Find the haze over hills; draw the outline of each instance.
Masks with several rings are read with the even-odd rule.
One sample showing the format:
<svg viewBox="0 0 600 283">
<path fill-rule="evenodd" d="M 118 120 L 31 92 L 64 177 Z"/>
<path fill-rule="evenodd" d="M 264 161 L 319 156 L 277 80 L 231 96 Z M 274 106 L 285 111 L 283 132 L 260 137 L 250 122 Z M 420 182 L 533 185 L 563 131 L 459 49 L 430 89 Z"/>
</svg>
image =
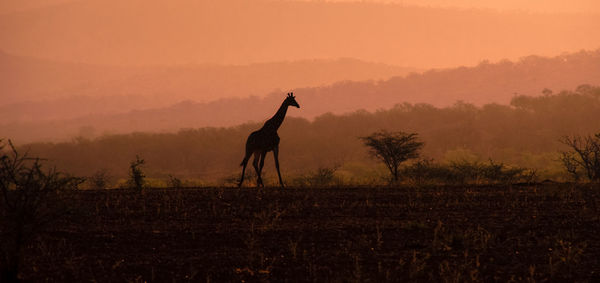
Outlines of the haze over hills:
<svg viewBox="0 0 600 283">
<path fill-rule="evenodd" d="M 88 0 L 70 2 L 5 14 L 0 19 L 0 47 L 9 53 L 57 60 L 115 65 L 165 65 L 198 63 L 237 64 L 297 60 L 309 58 L 357 58 L 365 61 L 423 68 L 474 65 L 485 59 L 495 61 L 505 58 L 513 60 L 532 54 L 547 56 L 580 49 L 594 49 L 600 47 L 600 22 L 597 14 L 586 13 L 568 14 L 419 7 L 389 3 L 367 2 L 292 1 L 192 0 L 168 1 L 125 0 Z"/>
<path fill-rule="evenodd" d="M 342 114 L 363 109 L 369 111 L 380 109 L 388 109 L 399 103 L 426 103 L 441 107 L 451 105 L 458 101 L 480 105 L 490 103 L 508 104 L 515 95 L 542 95 L 542 90 L 546 88 L 556 92 L 566 89 L 574 89 L 581 84 L 600 85 L 600 49 L 595 51 L 585 51 L 548 58 L 536 56 L 525 57 L 516 62 L 504 61 L 493 63 L 484 62 L 475 67 L 463 67 L 441 70 L 431 70 L 420 74 L 414 73 L 404 77 L 395 77 L 385 80 L 356 82 L 344 81 L 325 86 L 298 88 L 294 90 L 302 109 L 291 111 L 287 115 L 310 119 L 326 113 Z M 223 99 L 206 103 L 186 101 L 167 107 L 115 114 L 93 115 L 66 120 L 58 120 L 42 122 L 5 123 L 0 126 L 0 131 L 7 136 L 23 141 L 46 141 L 70 138 L 79 135 L 89 137 L 93 137 L 107 133 L 125 133 L 135 131 L 170 132 L 185 128 L 193 128 L 211 126 L 231 126 L 251 121 L 263 121 L 271 116 L 282 101 L 285 91 L 275 91 L 263 98 L 256 97 Z"/>
<path fill-rule="evenodd" d="M 167 106 L 185 100 L 192 100 L 196 102 L 208 102 L 223 98 L 258 96 L 261 97 L 276 89 L 290 89 L 309 86 L 320 86 L 343 80 L 379 80 L 414 72 L 418 69 L 370 63 L 348 58 L 332 60 L 306 60 L 290 62 L 277 62 L 237 66 L 193 65 L 162 67 L 121 67 L 59 62 L 11 55 L 0 52 L 0 83 L 2 90 L 0 105 L 0 118 L 5 122 L 73 118 L 85 115 L 115 113 Z"/>
<path fill-rule="evenodd" d="M 461 100 L 479 105 L 487 103 L 508 103 L 515 94 L 539 95 L 542 89 L 573 89 L 581 84 L 600 84 L 598 51 L 571 53 L 577 50 L 596 50 L 600 45 L 599 9 L 581 9 L 596 6 L 588 0 L 575 0 L 582 5 L 563 14 L 559 0 L 549 0 L 547 10 L 528 3 L 522 11 L 512 9 L 521 3 L 493 1 L 487 3 L 462 0 L 452 8 L 439 0 L 425 1 L 435 5 L 426 7 L 416 1 L 368 1 L 186 0 L 174 1 L 152 0 L 29 0 L 25 2 L 3 2 L 0 6 L 0 108 L 0 134 L 25 141 L 65 139 L 76 135 L 96 136 L 106 132 L 153 131 L 173 131 L 183 127 L 228 126 L 267 118 L 279 104 L 283 93 L 295 90 L 303 109 L 291 114 L 310 119 L 328 112 L 339 114 L 362 109 L 372 111 L 406 102 L 446 106 Z M 565 55 L 552 58 L 531 56 Z"/>
</svg>

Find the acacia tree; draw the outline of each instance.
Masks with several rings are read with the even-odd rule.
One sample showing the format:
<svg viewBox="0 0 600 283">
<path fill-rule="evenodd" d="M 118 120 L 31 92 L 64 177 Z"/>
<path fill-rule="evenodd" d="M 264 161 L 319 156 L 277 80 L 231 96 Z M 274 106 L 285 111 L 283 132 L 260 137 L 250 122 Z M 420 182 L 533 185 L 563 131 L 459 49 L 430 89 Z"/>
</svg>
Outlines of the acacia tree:
<svg viewBox="0 0 600 283">
<path fill-rule="evenodd" d="M 423 147 L 424 143 L 417 140 L 417 133 L 393 132 L 388 132 L 383 130 L 361 138 L 366 146 L 370 147 L 370 154 L 383 162 L 389 170 L 394 182 L 398 181 L 398 170 L 401 163 L 409 159 L 419 158 L 419 150 Z"/>
<path fill-rule="evenodd" d="M 561 152 L 561 160 L 567 172 L 573 175 L 576 181 L 579 179 L 579 172 L 583 171 L 590 182 L 600 182 L 600 133 L 597 134 L 583 137 L 577 136 L 570 137 L 566 136 L 559 141 L 572 149 L 569 151 Z"/>
</svg>

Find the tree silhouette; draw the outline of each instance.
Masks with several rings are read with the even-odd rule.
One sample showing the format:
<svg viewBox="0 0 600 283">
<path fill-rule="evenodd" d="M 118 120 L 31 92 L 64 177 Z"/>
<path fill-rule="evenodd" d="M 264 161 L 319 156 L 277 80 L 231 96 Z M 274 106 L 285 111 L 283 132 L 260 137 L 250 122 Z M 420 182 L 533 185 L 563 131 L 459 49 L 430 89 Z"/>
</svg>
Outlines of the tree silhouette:
<svg viewBox="0 0 600 283">
<path fill-rule="evenodd" d="M 572 137 L 566 136 L 559 141 L 572 149 L 571 151 L 561 152 L 561 160 L 566 170 L 575 177 L 576 182 L 579 178 L 579 167 L 583 170 L 588 179 L 593 182 L 600 182 L 600 133 L 584 137 L 576 136 Z"/>
<path fill-rule="evenodd" d="M 365 137 L 361 137 L 365 145 L 369 147 L 371 155 L 383 161 L 393 177 L 394 182 L 398 182 L 398 168 L 401 163 L 407 160 L 419 157 L 419 151 L 425 143 L 417 141 L 417 133 L 394 132 L 380 131 Z"/>
</svg>

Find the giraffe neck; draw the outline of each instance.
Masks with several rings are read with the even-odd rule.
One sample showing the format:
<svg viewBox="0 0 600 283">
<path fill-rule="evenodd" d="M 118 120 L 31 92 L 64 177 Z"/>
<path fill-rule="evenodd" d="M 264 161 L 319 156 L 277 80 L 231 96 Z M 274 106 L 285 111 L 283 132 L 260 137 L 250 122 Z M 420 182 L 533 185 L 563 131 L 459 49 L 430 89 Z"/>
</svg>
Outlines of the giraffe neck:
<svg viewBox="0 0 600 283">
<path fill-rule="evenodd" d="M 269 130 L 272 131 L 277 131 L 283 122 L 284 119 L 287 111 L 288 106 L 284 101 L 280 107 L 273 117 L 265 122 L 263 129 Z"/>
</svg>

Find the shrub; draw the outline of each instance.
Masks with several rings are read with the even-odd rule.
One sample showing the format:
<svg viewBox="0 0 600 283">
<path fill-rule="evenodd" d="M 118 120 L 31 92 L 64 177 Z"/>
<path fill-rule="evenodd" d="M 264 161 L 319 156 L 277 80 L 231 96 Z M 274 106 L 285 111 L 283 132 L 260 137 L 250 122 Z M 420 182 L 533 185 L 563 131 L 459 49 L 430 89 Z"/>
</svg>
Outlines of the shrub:
<svg viewBox="0 0 600 283">
<path fill-rule="evenodd" d="M 130 164 L 129 178 L 128 184 L 130 188 L 134 188 L 138 190 L 142 190 L 144 188 L 145 184 L 145 177 L 146 177 L 141 167 L 145 164 L 145 161 L 142 159 L 137 155 L 136 156 L 136 160 L 132 161 Z"/>
<path fill-rule="evenodd" d="M 320 187 L 329 186 L 340 183 L 340 179 L 336 178 L 335 174 L 339 167 L 338 165 L 331 167 L 320 167 L 316 170 L 308 174 L 304 175 L 294 178 L 292 182 L 295 186 L 308 187 Z"/>
<path fill-rule="evenodd" d="M 401 173 L 407 181 L 418 184 L 434 183 L 437 184 L 475 184 L 483 183 L 492 184 L 509 184 L 519 182 L 532 182 L 535 177 L 535 171 L 517 167 L 509 167 L 501 163 L 496 163 L 490 159 L 489 163 L 485 163 L 474 161 L 455 161 L 448 164 L 439 164 L 432 161 L 434 160 L 420 160 L 409 165 L 403 168 Z"/>
<path fill-rule="evenodd" d="M 179 178 L 172 176 L 174 175 L 169 175 L 168 185 L 173 188 L 182 188 L 183 186 L 183 182 Z"/>
<path fill-rule="evenodd" d="M 69 176 L 53 169 L 43 170 L 41 160 L 37 158 L 30 158 L 26 155 L 20 155 L 10 141 L 6 144 L 0 141 L 0 248 L 1 255 L 0 260 L 0 282 L 12 282 L 18 279 L 19 266 L 22 259 L 22 249 L 32 241 L 37 234 L 43 231 L 44 227 L 56 220 L 67 211 L 67 206 L 58 196 L 60 192 L 76 188 L 84 179 Z"/>
<path fill-rule="evenodd" d="M 423 159 L 415 162 L 410 165 L 403 168 L 401 173 L 404 178 L 410 182 L 417 184 L 440 183 L 444 183 L 453 182 L 453 173 L 449 167 L 434 163 L 433 159 Z"/>
<path fill-rule="evenodd" d="M 104 170 L 99 170 L 95 172 L 92 176 L 86 179 L 89 183 L 91 189 L 97 189 L 95 190 L 106 189 L 110 184 L 110 178 L 111 178 L 108 172 L 109 171 L 102 169 Z"/>
</svg>

